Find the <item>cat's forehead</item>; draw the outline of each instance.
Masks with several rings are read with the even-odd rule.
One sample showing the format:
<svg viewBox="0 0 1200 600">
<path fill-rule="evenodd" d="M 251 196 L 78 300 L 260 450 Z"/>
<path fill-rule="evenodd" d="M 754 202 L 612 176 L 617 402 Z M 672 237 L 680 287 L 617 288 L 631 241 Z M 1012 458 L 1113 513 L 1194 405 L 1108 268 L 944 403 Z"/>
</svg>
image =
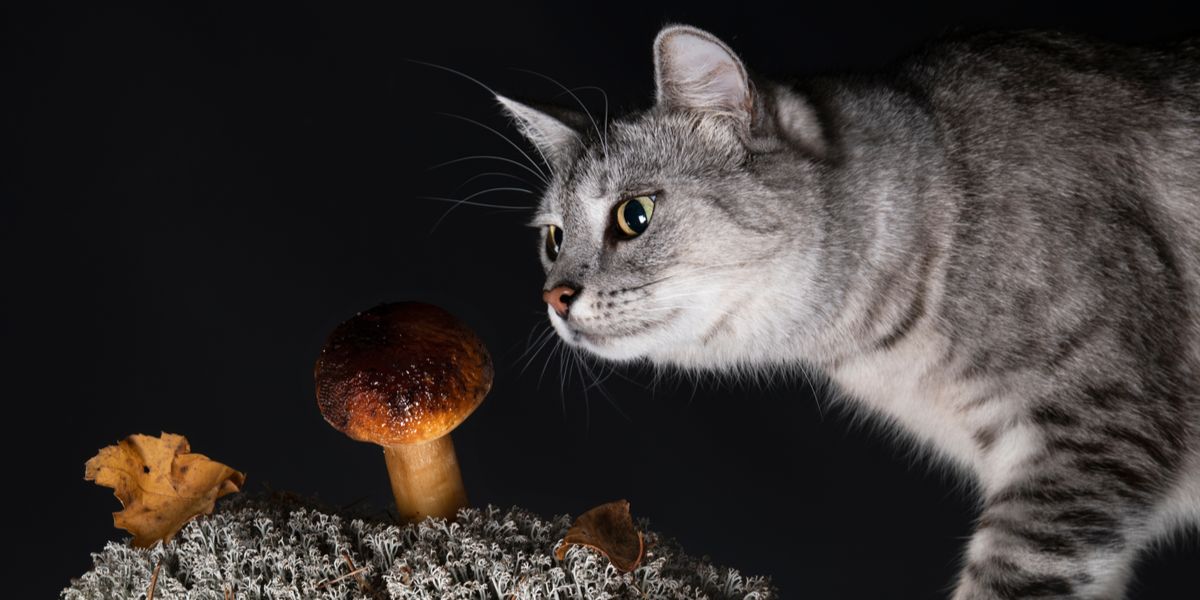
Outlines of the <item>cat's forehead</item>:
<svg viewBox="0 0 1200 600">
<path fill-rule="evenodd" d="M 623 196 L 651 192 L 668 182 L 683 179 L 698 179 L 717 176 L 740 163 L 741 146 L 732 134 L 713 124 L 686 114 L 651 111 L 613 122 L 605 131 L 606 135 L 592 140 L 586 144 L 567 167 L 556 173 L 551 185 L 543 198 L 543 211 L 561 215 L 582 203 L 609 203 Z"/>
</svg>

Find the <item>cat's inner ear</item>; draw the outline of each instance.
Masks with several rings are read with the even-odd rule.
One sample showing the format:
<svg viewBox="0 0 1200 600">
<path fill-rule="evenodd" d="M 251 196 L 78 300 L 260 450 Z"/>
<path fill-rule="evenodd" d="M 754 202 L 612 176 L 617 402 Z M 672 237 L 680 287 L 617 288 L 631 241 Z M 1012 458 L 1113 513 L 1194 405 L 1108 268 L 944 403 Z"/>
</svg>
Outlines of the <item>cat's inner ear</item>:
<svg viewBox="0 0 1200 600">
<path fill-rule="evenodd" d="M 730 115 L 746 127 L 752 122 L 753 100 L 750 80 L 742 63 L 729 47 L 713 35 L 693 27 L 677 25 L 665 28 L 658 35 L 654 44 L 655 71 L 658 103 L 673 108 Z"/>
<path fill-rule="evenodd" d="M 495 98 L 512 118 L 523 135 L 536 147 L 538 151 L 552 167 L 556 168 L 564 165 L 574 153 L 582 141 L 579 131 L 586 117 L 564 109 L 540 106 L 535 107 L 498 95 Z"/>
</svg>

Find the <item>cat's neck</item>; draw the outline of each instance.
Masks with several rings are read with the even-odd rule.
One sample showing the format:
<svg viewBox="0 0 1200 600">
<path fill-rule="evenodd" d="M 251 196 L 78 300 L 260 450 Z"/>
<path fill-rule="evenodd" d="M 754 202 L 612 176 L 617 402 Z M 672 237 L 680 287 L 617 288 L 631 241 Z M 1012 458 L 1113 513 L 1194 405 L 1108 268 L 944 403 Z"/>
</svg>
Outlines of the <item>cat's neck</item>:
<svg viewBox="0 0 1200 600">
<path fill-rule="evenodd" d="M 881 82 L 821 82 L 822 97 L 805 96 L 821 110 L 827 142 L 826 155 L 817 159 L 815 195 L 801 199 L 799 190 L 790 191 L 796 203 L 816 203 L 817 212 L 806 206 L 804 213 L 820 215 L 805 234 L 814 235 L 817 244 L 796 244 L 797 252 L 786 260 L 793 265 L 784 294 L 805 299 L 790 318 L 806 334 L 780 342 L 792 358 L 828 366 L 853 354 L 875 351 L 904 329 L 936 300 L 936 291 L 928 285 L 948 243 L 954 208 L 946 200 L 946 189 L 953 186 L 934 122 L 916 98 L 893 88 L 880 93 Z M 796 102 L 784 88 L 772 95 L 773 101 L 794 106 Z M 793 153 L 793 160 L 813 160 Z M 875 113 L 881 118 L 861 118 Z"/>
</svg>

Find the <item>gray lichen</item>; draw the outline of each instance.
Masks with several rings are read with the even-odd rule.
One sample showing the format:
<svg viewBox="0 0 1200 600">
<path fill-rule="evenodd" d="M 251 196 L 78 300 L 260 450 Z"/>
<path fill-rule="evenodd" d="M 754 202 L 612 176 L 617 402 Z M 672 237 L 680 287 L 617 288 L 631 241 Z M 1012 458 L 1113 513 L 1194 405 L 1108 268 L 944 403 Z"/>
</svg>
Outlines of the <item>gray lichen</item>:
<svg viewBox="0 0 1200 600">
<path fill-rule="evenodd" d="M 271 500 L 240 500 L 222 505 L 215 514 L 192 521 L 171 542 L 146 549 L 134 549 L 125 542 L 111 542 L 94 557 L 94 567 L 61 593 L 63 600 L 144 599 L 157 565 L 154 600 L 237 600 L 528 599 L 615 599 L 626 598 L 713 599 L 738 598 L 762 600 L 778 596 L 765 578 L 742 575 L 684 555 L 675 543 L 647 531 L 647 555 L 641 567 L 631 573 L 619 574 L 601 554 L 586 548 L 572 547 L 560 563 L 552 554 L 571 523 L 566 515 L 544 520 L 522 509 L 463 509 L 454 523 L 436 519 L 403 527 L 361 518 L 345 517 L 279 498 Z"/>
</svg>

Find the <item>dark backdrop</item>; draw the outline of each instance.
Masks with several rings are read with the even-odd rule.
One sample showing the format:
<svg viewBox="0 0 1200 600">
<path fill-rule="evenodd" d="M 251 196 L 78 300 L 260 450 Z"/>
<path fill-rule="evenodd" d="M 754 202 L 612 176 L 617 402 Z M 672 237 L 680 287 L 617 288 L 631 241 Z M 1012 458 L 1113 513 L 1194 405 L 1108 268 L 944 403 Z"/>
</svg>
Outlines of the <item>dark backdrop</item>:
<svg viewBox="0 0 1200 600">
<path fill-rule="evenodd" d="M 326 426 L 315 408 L 311 366 L 328 331 L 347 316 L 385 300 L 420 299 L 444 305 L 477 328 L 492 350 L 499 370 L 490 399 L 454 434 L 473 502 L 523 506 L 544 514 L 573 513 L 618 497 L 688 549 L 751 574 L 770 574 L 789 598 L 938 598 L 950 586 L 973 513 L 971 499 L 947 476 L 868 427 L 855 426 L 802 381 L 730 383 L 592 366 L 590 374 L 542 348 L 524 370 L 528 342 L 545 324 L 535 231 L 523 227 L 524 212 L 459 209 L 433 229 L 446 206 L 420 196 L 462 196 L 494 186 L 525 185 L 495 176 L 467 180 L 488 170 L 525 174 L 504 162 L 467 161 L 431 171 L 433 165 L 471 154 L 519 155 L 488 131 L 441 113 L 470 117 L 515 137 L 486 91 L 467 80 L 405 60 L 418 59 L 463 70 L 512 95 L 551 100 L 555 86 L 511 67 L 535 69 L 572 86 L 597 85 L 607 90 L 613 111 L 648 106 L 652 92 L 649 43 L 664 22 L 686 22 L 710 29 L 731 43 L 756 71 L 778 75 L 877 68 L 929 37 L 954 28 L 1058 27 L 1136 42 L 1197 29 L 1197 10 L 1147 13 L 1144 8 L 992 3 L 957 9 L 894 3 L 839 2 L 782 10 L 738 2 L 670 6 L 558 3 L 437 4 L 374 11 L 305 3 L 278 10 L 229 7 L 8 11 L 3 42 L 4 142 L 14 153 L 4 166 L 0 213 L 2 361 L 7 455 L 8 544 L 19 560 L 4 580 L 6 596 L 47 597 L 90 566 L 88 553 L 125 534 L 111 528 L 112 492 L 82 481 L 82 463 L 98 449 L 134 432 L 186 434 L 197 450 L 249 473 L 249 490 L 287 489 L 340 505 L 363 499 L 384 508 L 391 500 L 379 450 L 350 441 Z M 1199 584 L 1195 544 L 1158 553 L 1141 564 L 1136 598 L 1174 598 Z M 534 199 L 520 193 L 495 193 L 478 199 L 528 207 Z M 604 107 L 598 93 L 579 92 L 596 112 Z"/>
</svg>

